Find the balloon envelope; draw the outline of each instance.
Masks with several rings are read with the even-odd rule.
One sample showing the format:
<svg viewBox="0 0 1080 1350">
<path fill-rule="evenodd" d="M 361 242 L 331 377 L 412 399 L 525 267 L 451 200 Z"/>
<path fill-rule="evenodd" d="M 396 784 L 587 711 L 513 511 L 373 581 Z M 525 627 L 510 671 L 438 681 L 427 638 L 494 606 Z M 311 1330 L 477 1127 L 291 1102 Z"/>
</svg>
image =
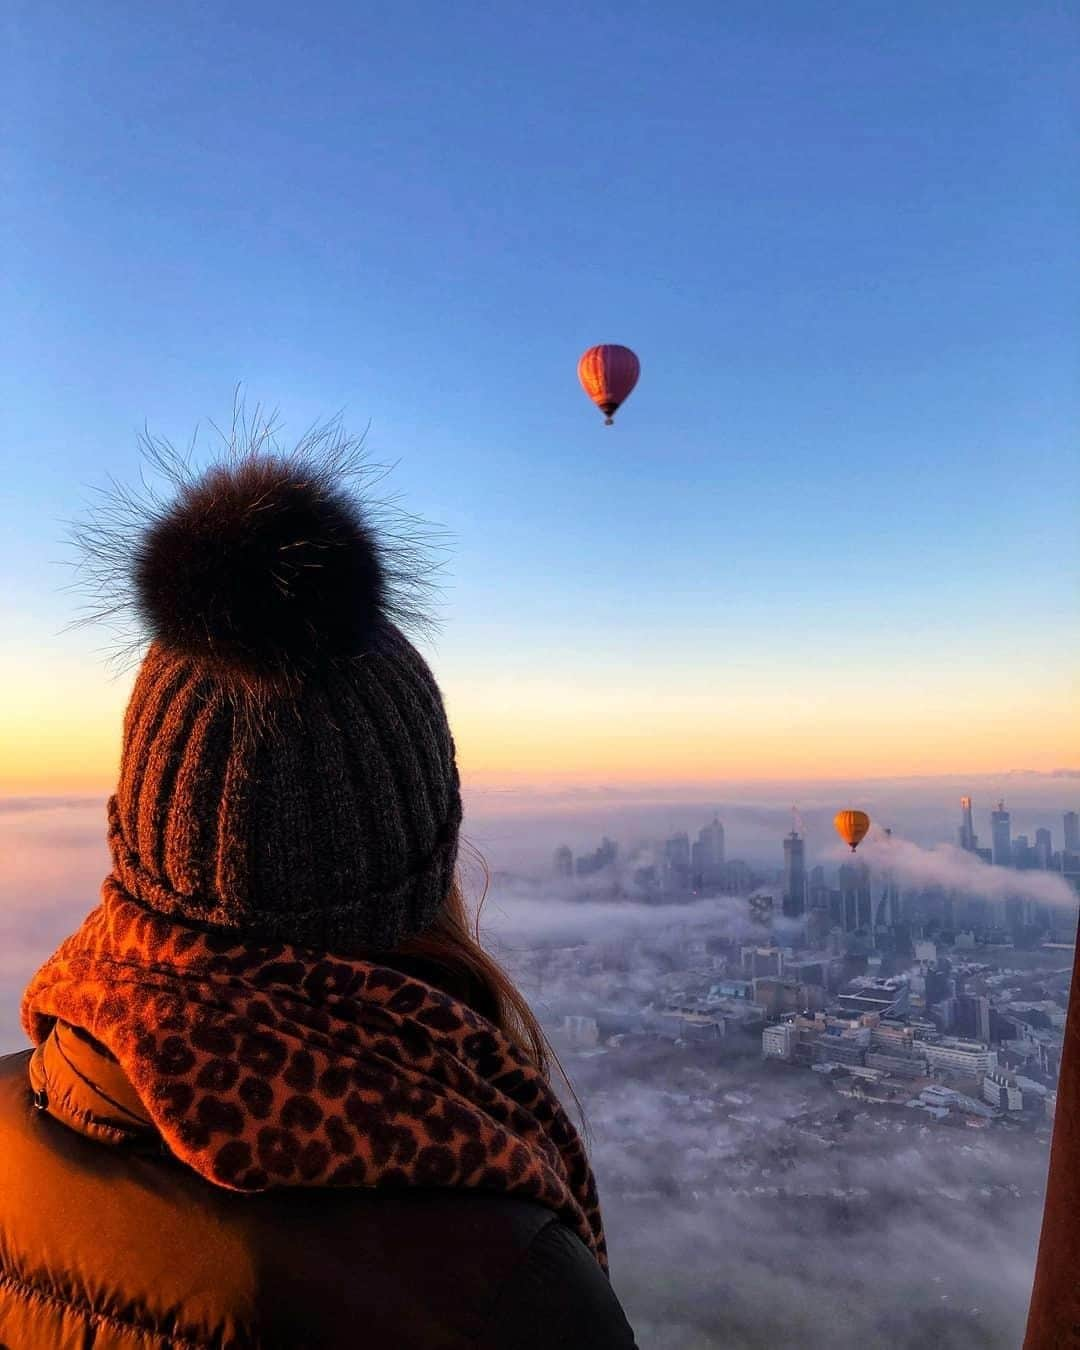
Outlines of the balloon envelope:
<svg viewBox="0 0 1080 1350">
<path fill-rule="evenodd" d="M 834 826 L 841 839 L 850 846 L 852 853 L 856 850 L 858 845 L 870 830 L 870 818 L 864 811 L 849 809 L 839 811 L 834 820 Z"/>
<path fill-rule="evenodd" d="M 640 363 L 635 353 L 627 347 L 615 344 L 602 344 L 591 348 L 583 354 L 578 363 L 579 379 L 586 393 L 605 415 L 606 424 L 611 426 L 615 412 L 634 389 L 640 374 Z"/>
</svg>

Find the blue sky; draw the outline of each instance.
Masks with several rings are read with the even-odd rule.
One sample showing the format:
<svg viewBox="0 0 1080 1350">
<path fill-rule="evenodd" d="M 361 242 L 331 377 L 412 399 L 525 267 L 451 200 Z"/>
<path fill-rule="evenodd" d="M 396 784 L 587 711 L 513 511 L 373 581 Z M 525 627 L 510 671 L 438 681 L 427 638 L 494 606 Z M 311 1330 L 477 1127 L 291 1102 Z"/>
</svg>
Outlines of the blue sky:
<svg viewBox="0 0 1080 1350">
<path fill-rule="evenodd" d="M 14 3 L 5 20 L 6 166 L 3 411 L 9 648 L 23 689 L 42 660 L 82 673 L 89 639 L 55 638 L 72 602 L 57 591 L 58 519 L 77 509 L 84 485 L 133 474 L 141 425 L 183 443 L 199 418 L 227 418 L 234 385 L 280 409 L 287 434 L 337 410 L 388 461 L 407 504 L 458 535 L 435 666 L 470 728 L 500 682 L 519 685 L 539 721 L 573 689 L 617 687 L 628 726 L 638 726 L 656 689 L 723 701 L 728 680 L 805 700 L 805 715 L 873 689 L 922 736 L 913 686 L 948 702 L 985 697 L 979 727 L 1011 718 L 1019 739 L 1001 744 L 1000 767 L 1013 769 L 1030 720 L 1059 706 L 1075 658 L 1078 344 L 1077 16 L 1058 3 L 736 4 L 386 4 L 95 6 Z M 643 380 L 611 431 L 585 400 L 574 375 L 579 351 L 596 341 L 625 341 L 641 354 Z"/>
</svg>

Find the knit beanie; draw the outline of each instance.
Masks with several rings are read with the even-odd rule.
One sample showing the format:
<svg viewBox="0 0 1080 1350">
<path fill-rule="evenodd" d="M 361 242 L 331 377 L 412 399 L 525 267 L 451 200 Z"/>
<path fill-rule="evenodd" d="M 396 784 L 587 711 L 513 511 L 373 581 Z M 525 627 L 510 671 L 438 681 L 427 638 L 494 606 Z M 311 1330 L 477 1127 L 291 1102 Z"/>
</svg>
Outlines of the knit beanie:
<svg viewBox="0 0 1080 1350">
<path fill-rule="evenodd" d="M 454 746 L 438 686 L 424 661 L 397 624 L 392 555 L 337 464 L 257 450 L 175 483 L 175 493 L 140 522 L 127 557 L 132 604 L 151 640 L 126 711 L 119 785 L 109 804 L 109 838 L 115 877 L 129 894 L 155 911 L 260 938 L 324 950 L 388 949 L 432 924 L 452 885 L 462 810 Z"/>
</svg>

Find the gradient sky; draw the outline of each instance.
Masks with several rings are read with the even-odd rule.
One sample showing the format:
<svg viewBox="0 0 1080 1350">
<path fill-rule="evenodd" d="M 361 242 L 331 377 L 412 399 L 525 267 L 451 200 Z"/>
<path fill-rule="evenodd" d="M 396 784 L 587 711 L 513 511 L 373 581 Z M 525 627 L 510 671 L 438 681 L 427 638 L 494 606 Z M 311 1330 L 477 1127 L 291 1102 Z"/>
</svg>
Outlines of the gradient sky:
<svg viewBox="0 0 1080 1350">
<path fill-rule="evenodd" d="M 406 505 L 455 532 L 440 638 L 423 646 L 444 686 L 466 776 L 475 782 L 620 781 L 1051 770 L 1080 760 L 1077 666 L 1079 196 L 1076 10 L 1040 0 L 892 6 L 821 3 L 486 3 L 88 5 L 14 2 L 4 10 L 3 409 L 0 791 L 98 790 L 113 774 L 127 680 L 111 680 L 94 651 L 105 635 L 60 634 L 77 601 L 62 591 L 63 522 L 109 474 L 132 479 L 141 426 L 185 444 L 199 419 L 228 420 L 234 386 L 280 411 L 286 437 L 338 410 L 387 462 Z M 643 382 L 608 430 L 576 384 L 577 354 L 596 341 L 626 341 L 642 355 Z"/>
</svg>

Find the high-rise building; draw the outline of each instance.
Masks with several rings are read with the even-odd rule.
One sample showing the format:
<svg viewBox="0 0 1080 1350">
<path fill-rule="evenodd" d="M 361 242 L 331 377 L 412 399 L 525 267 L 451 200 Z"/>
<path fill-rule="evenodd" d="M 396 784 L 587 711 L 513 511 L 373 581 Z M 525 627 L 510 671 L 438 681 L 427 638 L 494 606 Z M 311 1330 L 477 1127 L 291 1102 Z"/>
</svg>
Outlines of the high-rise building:
<svg viewBox="0 0 1080 1350">
<path fill-rule="evenodd" d="M 995 865 L 1008 866 L 1012 863 L 1010 829 L 1010 814 L 1005 808 L 1004 800 L 1000 800 L 995 811 L 991 812 L 992 846 L 992 858 Z"/>
<path fill-rule="evenodd" d="M 809 874 L 808 893 L 808 904 L 811 909 L 816 910 L 827 911 L 829 903 L 829 891 L 825 878 L 824 868 L 820 865 L 814 867 Z"/>
<path fill-rule="evenodd" d="M 1048 870 L 1051 866 L 1053 855 L 1052 837 L 1050 829 L 1040 828 L 1035 831 L 1035 865 L 1042 870 Z"/>
<path fill-rule="evenodd" d="M 891 928 L 901 921 L 900 902 L 900 892 L 893 869 L 886 869 L 882 876 L 882 896 L 879 908 L 882 912 L 882 921 Z M 891 828 L 885 828 L 886 839 L 891 839 L 892 833 Z M 970 811 L 970 799 L 961 799 L 967 802 Z"/>
<path fill-rule="evenodd" d="M 1080 851 L 1080 815 L 1075 810 L 1064 813 L 1064 850 L 1075 853 Z"/>
<path fill-rule="evenodd" d="M 691 859 L 690 843 L 688 835 L 683 831 L 668 839 L 665 843 L 665 858 L 669 863 L 679 866 L 689 866 Z"/>
<path fill-rule="evenodd" d="M 573 875 L 573 856 L 569 846 L 563 845 L 556 850 L 554 856 L 554 871 L 557 876 L 569 877 Z"/>
<path fill-rule="evenodd" d="M 866 863 L 859 861 L 842 865 L 838 870 L 844 931 L 849 933 L 860 929 L 868 933 L 873 928 L 873 906 L 870 871 Z"/>
<path fill-rule="evenodd" d="M 977 837 L 974 831 L 972 808 L 972 799 L 967 795 L 960 798 L 961 810 L 961 824 L 959 830 L 959 845 L 961 849 L 970 852 L 975 852 L 977 847 Z"/>
<path fill-rule="evenodd" d="M 699 885 L 711 889 L 723 886 L 727 880 L 725 873 L 725 850 L 724 829 L 718 818 L 714 817 L 713 821 L 702 828 L 691 848 L 691 873 L 695 886 Z"/>
<path fill-rule="evenodd" d="M 963 993 L 956 995 L 955 1023 L 957 1034 L 967 1039 L 986 1043 L 990 1043 L 990 1001 L 986 995 Z"/>
<path fill-rule="evenodd" d="M 805 910 L 806 898 L 805 842 L 795 829 L 783 839 L 784 866 L 784 876 L 782 907 L 785 917 L 801 917 Z"/>
<path fill-rule="evenodd" d="M 599 847 L 591 854 L 579 855 L 574 864 L 574 871 L 579 876 L 586 876 L 600 871 L 611 864 L 616 860 L 618 852 L 617 846 L 614 841 L 604 836 Z"/>
<path fill-rule="evenodd" d="M 704 867 L 722 867 L 725 861 L 725 844 L 724 827 L 715 815 L 713 821 L 702 828 L 699 833 L 698 841 L 701 846 L 701 859 Z"/>
<path fill-rule="evenodd" d="M 1034 857 L 1028 836 L 1024 833 L 1015 837 L 1011 842 L 1012 865 L 1018 869 L 1025 869 L 1034 866 Z"/>
<path fill-rule="evenodd" d="M 953 982 L 949 974 L 941 970 L 931 969 L 926 972 L 925 978 L 925 1001 L 927 1007 L 937 1004 L 949 998 L 953 993 Z"/>
<path fill-rule="evenodd" d="M 665 891 L 677 893 L 684 893 L 690 891 L 692 879 L 692 857 L 689 837 L 685 832 L 681 832 L 666 840 L 664 847 L 664 865 Z"/>
</svg>

